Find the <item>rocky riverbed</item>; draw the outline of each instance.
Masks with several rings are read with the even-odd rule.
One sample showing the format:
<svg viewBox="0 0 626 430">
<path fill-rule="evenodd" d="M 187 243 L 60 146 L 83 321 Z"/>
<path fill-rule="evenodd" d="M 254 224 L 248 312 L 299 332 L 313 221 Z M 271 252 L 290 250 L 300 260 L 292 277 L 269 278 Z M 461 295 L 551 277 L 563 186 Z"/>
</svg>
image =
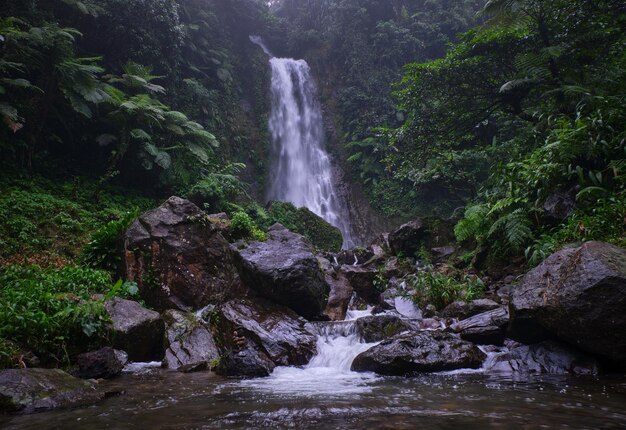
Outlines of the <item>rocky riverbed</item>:
<svg viewBox="0 0 626 430">
<path fill-rule="evenodd" d="M 621 377 L 605 379 L 611 373 L 623 374 L 626 367 L 626 250 L 594 241 L 563 249 L 523 276 L 507 276 L 486 286 L 487 298 L 452 303 L 442 308 L 417 300 L 407 282 L 419 272 L 457 270 L 446 262 L 455 249 L 419 219 L 375 240 L 371 246 L 334 253 L 318 253 L 308 240 L 278 224 L 270 228 L 266 242 L 227 242 L 224 227 L 187 200 L 174 197 L 141 217 L 130 226 L 119 248 L 125 278 L 136 281 L 147 308 L 134 301 L 113 299 L 105 304 L 112 323 L 111 347 L 78 355 L 71 376 L 58 369 L 20 369 L 0 372 L 0 405 L 5 412 L 22 414 L 98 403 L 95 409 L 53 413 L 62 420 L 87 419 L 94 426 L 108 422 L 100 416 L 117 416 L 111 406 L 137 402 L 126 410 L 133 415 L 143 415 L 142 407 L 168 410 L 161 419 L 185 416 L 191 426 L 203 426 L 199 420 L 212 419 L 208 426 L 241 428 L 263 417 L 270 423 L 288 418 L 296 422 L 320 423 L 335 420 L 372 425 L 386 415 L 395 417 L 399 426 L 439 414 L 451 422 L 479 425 L 490 419 L 499 424 L 499 415 L 470 398 L 484 398 L 497 411 L 501 404 L 495 385 L 512 401 L 524 396 L 564 411 L 581 393 L 575 388 L 580 384 L 602 400 L 593 407 L 607 408 L 607 429 L 624 414 L 612 401 L 625 393 Z M 291 403 L 299 399 L 338 395 L 347 394 L 337 412 L 328 398 L 312 407 L 279 406 L 282 392 Z M 169 370 L 152 370 L 115 379 L 129 363 L 149 361 Z M 430 245 L 436 265 L 423 268 L 418 260 L 402 257 Z M 440 386 L 464 387 L 456 394 L 449 393 L 458 409 L 446 406 Z M 547 399 L 535 392 L 544 382 L 551 392 L 571 393 L 561 399 Z M 407 392 L 436 405 L 431 408 L 417 405 Z M 11 421 L 12 425 L 38 422 L 35 418 Z M 211 412 L 195 410 L 203 401 L 211 406 Z M 231 377 L 246 378 L 253 382 L 227 382 Z M 227 400 L 238 404 L 227 414 Z M 274 401 L 262 402 L 264 390 Z M 421 389 L 419 381 L 427 381 L 427 389 Z M 179 375 L 199 371 L 195 377 Z M 323 382 L 335 383 L 324 390 Z M 386 396 L 398 401 L 384 402 Z"/>
</svg>

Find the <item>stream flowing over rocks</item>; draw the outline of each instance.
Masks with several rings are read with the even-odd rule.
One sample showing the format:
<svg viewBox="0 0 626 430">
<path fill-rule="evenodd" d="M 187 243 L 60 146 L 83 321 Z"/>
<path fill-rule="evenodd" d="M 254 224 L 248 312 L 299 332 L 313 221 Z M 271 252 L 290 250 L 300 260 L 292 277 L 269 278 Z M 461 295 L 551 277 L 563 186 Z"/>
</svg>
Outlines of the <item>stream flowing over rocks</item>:
<svg viewBox="0 0 626 430">
<path fill-rule="evenodd" d="M 494 375 L 526 379 L 542 375 L 601 375 L 605 364 L 622 370 L 625 350 L 622 337 L 625 305 L 626 255 L 623 249 L 597 242 L 559 251 L 528 273 L 518 285 L 510 284 L 490 293 L 490 298 L 451 303 L 441 310 L 432 305 L 419 307 L 412 298 L 406 279 L 423 269 L 417 261 L 392 255 L 389 246 L 377 241 L 371 247 L 320 254 L 307 239 L 277 223 L 269 229 L 267 240 L 230 243 L 222 236 L 224 218 L 207 217 L 197 206 L 174 196 L 158 208 L 141 216 L 127 231 L 121 253 L 126 273 L 139 284 L 141 299 L 156 310 L 147 309 L 137 302 L 115 298 L 104 303 L 111 320 L 111 347 L 79 355 L 73 374 L 85 378 L 117 378 L 121 371 L 171 378 L 162 368 L 218 378 L 231 389 L 287 396 L 362 395 L 386 384 L 385 376 L 420 378 L 424 375 Z M 0 403 L 4 411 L 26 413 L 102 401 L 106 394 L 91 382 L 77 379 L 60 370 L 28 369 L 0 372 Z M 407 225 L 393 237 L 406 237 Z M 426 229 L 416 237 L 429 241 Z M 411 228 L 420 230 L 423 223 L 413 223 Z M 443 270 L 455 270 L 443 264 Z"/>
</svg>

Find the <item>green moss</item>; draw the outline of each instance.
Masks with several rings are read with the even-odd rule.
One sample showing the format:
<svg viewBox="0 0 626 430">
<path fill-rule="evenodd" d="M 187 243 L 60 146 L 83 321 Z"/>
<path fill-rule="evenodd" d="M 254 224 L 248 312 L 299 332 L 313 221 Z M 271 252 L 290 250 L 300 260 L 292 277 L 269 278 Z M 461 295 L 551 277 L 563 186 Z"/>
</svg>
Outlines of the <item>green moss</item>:
<svg viewBox="0 0 626 430">
<path fill-rule="evenodd" d="M 276 202 L 272 202 L 268 214 L 271 223 L 280 223 L 290 230 L 303 235 L 312 242 L 314 246 L 320 250 L 325 251 L 338 252 L 341 248 L 343 240 L 340 230 L 327 222 L 306 208 L 296 208 L 292 203 Z"/>
</svg>

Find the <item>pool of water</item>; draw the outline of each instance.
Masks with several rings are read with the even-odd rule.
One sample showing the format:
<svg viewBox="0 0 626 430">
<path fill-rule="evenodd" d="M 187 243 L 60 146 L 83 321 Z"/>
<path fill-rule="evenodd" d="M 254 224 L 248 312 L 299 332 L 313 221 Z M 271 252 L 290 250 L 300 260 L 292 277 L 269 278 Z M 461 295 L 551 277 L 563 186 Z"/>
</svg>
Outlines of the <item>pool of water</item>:
<svg viewBox="0 0 626 430">
<path fill-rule="evenodd" d="M 384 378 L 347 372 L 344 377 L 317 369 L 317 378 L 302 369 L 279 369 L 272 377 L 245 381 L 224 379 L 207 372 L 190 374 L 154 369 L 100 383 L 106 390 L 124 392 L 91 407 L 48 412 L 26 416 L 0 417 L 0 427 L 8 429 L 227 429 L 273 428 L 322 429 L 482 429 L 488 428 L 525 429 L 555 428 L 572 429 L 626 429 L 626 377 L 532 377 L 516 378 L 475 373 L 433 374 L 410 378 Z"/>
</svg>

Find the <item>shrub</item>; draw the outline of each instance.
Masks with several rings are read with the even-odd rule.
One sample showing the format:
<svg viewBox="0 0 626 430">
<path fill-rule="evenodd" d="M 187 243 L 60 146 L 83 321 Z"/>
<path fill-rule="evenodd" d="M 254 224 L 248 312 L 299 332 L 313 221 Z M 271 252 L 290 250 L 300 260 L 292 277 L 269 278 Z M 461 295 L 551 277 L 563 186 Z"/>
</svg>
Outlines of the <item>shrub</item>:
<svg viewBox="0 0 626 430">
<path fill-rule="evenodd" d="M 61 269 L 43 269 L 37 266 L 22 267 L 18 266 L 8 266 L 0 269 L 0 338 L 34 352 L 45 362 L 68 364 L 70 356 L 88 348 L 100 346 L 106 337 L 106 325 L 109 320 L 101 300 L 93 300 L 91 296 L 95 293 L 107 294 L 112 284 L 110 275 L 104 271 L 74 266 L 67 266 Z"/>
<path fill-rule="evenodd" d="M 120 238 L 139 214 L 139 208 L 133 210 L 125 213 L 120 219 L 108 222 L 102 226 L 92 234 L 89 241 L 83 249 L 82 256 L 83 261 L 88 265 L 95 268 L 104 269 L 112 272 L 116 271 L 120 262 L 121 258 L 118 251 L 118 241 Z"/>
<path fill-rule="evenodd" d="M 423 307 L 429 304 L 434 305 L 437 309 L 441 309 L 455 301 L 470 301 L 478 298 L 482 296 L 484 291 L 484 285 L 479 278 L 466 275 L 459 279 L 449 275 L 431 271 L 421 271 L 409 277 L 407 284 L 412 290 L 411 299 L 419 306 Z"/>
<path fill-rule="evenodd" d="M 267 239 L 266 233 L 259 229 L 249 215 L 243 211 L 239 211 L 234 214 L 231 221 L 231 229 L 230 233 L 233 239 L 252 239 L 262 241 Z"/>
</svg>

